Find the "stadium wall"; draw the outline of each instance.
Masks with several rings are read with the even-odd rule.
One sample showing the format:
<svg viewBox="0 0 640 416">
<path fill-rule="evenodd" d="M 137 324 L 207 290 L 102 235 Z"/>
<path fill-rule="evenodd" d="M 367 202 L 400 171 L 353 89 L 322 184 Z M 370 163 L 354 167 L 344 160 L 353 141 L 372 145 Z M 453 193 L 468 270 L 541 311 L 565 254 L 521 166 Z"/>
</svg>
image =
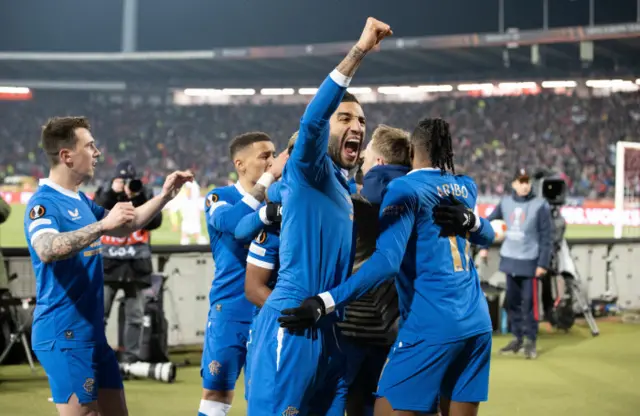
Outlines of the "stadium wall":
<svg viewBox="0 0 640 416">
<path fill-rule="evenodd" d="M 169 323 L 169 344 L 173 346 L 202 344 L 209 305 L 208 296 L 215 266 L 208 246 L 155 246 L 153 250 L 154 270 L 167 276 L 164 301 L 166 317 Z M 599 298 L 608 293 L 619 296 L 618 305 L 624 309 L 640 309 L 640 268 L 636 267 L 636 260 L 640 254 L 640 239 L 618 240 L 611 239 L 583 240 L 569 240 L 572 256 L 584 290 L 591 301 Z M 10 283 L 10 289 L 15 296 L 22 298 L 30 298 L 35 296 L 35 280 L 27 248 L 6 248 L 2 250 L 8 263 L 8 273 L 16 276 Z M 488 264 L 480 264 L 479 271 L 482 278 L 495 285 L 504 285 L 504 275 L 498 271 L 499 247 L 493 246 L 490 253 Z M 116 314 L 118 308 L 113 307 L 107 330 L 107 337 L 111 345 L 116 345 Z"/>
</svg>

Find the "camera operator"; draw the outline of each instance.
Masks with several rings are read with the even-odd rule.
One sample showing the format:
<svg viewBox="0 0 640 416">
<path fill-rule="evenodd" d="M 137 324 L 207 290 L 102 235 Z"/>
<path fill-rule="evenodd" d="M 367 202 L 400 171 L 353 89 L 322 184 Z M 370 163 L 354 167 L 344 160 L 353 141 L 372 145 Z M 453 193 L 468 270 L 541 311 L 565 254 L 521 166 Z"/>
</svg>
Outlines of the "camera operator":
<svg viewBox="0 0 640 416">
<path fill-rule="evenodd" d="M 526 169 L 518 169 L 512 182 L 513 194 L 502 198 L 487 220 L 503 219 L 507 226 L 506 236 L 500 250 L 500 271 L 506 274 L 507 283 L 506 292 L 507 310 L 511 325 L 511 331 L 515 338 L 506 346 L 499 351 L 504 354 L 517 353 L 523 348 L 526 359 L 533 359 L 537 358 L 536 342 L 538 330 L 539 310 L 539 279 L 545 276 L 549 268 L 553 247 L 553 228 L 549 204 L 545 199 L 536 197 L 532 191 L 531 179 Z M 487 250 L 480 250 L 480 257 L 487 257 Z"/>
<path fill-rule="evenodd" d="M 159 228 L 162 222 L 162 213 L 158 213 L 142 230 L 137 231 L 125 238 L 102 236 L 102 241 L 104 264 L 104 297 L 105 327 L 118 289 L 123 289 L 125 294 L 123 343 L 124 351 L 119 360 L 124 363 L 130 363 L 139 361 L 141 332 L 144 313 L 144 296 L 142 291 L 151 285 L 151 275 L 153 271 L 150 246 L 150 231 Z M 151 189 L 145 187 L 137 177 L 135 168 L 131 162 L 123 161 L 117 167 L 115 177 L 109 184 L 99 188 L 96 193 L 95 202 L 106 209 L 111 209 L 118 202 L 131 202 L 136 208 L 154 197 Z"/>
</svg>

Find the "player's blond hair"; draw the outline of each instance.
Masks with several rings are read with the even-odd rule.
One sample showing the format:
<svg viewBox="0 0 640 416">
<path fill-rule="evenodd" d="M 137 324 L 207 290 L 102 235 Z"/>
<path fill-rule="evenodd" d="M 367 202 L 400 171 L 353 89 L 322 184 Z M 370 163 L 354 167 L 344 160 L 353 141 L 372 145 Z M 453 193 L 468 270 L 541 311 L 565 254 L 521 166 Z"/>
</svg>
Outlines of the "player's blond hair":
<svg viewBox="0 0 640 416">
<path fill-rule="evenodd" d="M 410 166 L 411 162 L 410 157 L 410 143 L 409 141 L 410 133 L 402 129 L 393 127 L 387 125 L 381 124 L 374 131 L 372 135 L 372 149 L 385 159 L 386 163 L 398 165 Z"/>
<path fill-rule="evenodd" d="M 289 138 L 287 146 L 288 153 L 291 154 L 294 145 L 298 137 L 298 131 L 294 132 L 290 138 Z"/>
</svg>

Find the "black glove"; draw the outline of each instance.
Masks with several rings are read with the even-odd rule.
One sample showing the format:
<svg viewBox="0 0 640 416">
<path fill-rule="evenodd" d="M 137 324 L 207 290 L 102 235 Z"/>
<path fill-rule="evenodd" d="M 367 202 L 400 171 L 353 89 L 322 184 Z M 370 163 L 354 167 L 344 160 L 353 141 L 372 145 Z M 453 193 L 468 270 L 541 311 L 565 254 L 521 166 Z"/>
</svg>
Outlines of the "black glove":
<svg viewBox="0 0 640 416">
<path fill-rule="evenodd" d="M 305 299 L 298 307 L 286 309 L 282 311 L 282 316 L 277 319 L 281 327 L 285 328 L 293 332 L 311 328 L 320 318 L 326 314 L 326 309 L 323 301 L 318 295 Z"/>
<path fill-rule="evenodd" d="M 434 222 L 441 227 L 441 231 L 440 236 L 458 235 L 464 237 L 469 231 L 475 227 L 476 223 L 476 217 L 472 210 L 468 208 L 451 194 L 449 194 L 449 204 L 442 200 L 433 210 Z"/>
<path fill-rule="evenodd" d="M 282 207 L 280 203 L 275 203 L 269 202 L 266 206 L 266 217 L 269 222 L 273 223 L 277 223 L 281 222 L 282 218 Z"/>
</svg>

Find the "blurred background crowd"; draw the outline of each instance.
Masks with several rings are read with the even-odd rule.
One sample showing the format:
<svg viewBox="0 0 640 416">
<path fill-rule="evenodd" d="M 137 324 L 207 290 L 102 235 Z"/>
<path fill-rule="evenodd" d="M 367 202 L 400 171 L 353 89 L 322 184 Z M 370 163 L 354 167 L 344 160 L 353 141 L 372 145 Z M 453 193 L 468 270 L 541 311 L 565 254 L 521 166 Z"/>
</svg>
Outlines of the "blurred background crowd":
<svg viewBox="0 0 640 416">
<path fill-rule="evenodd" d="M 416 120 L 427 115 L 445 117 L 451 124 L 454 137 L 456 170 L 475 177 L 482 195 L 500 195 L 505 191 L 517 166 L 542 167 L 560 172 L 568 183 L 571 195 L 592 198 L 612 197 L 614 188 L 615 143 L 620 140 L 636 140 L 640 135 L 640 96 L 636 93 L 617 93 L 604 97 L 581 98 L 576 95 L 543 94 L 500 97 L 442 97 L 433 101 L 413 103 L 368 103 L 364 105 L 369 135 L 379 123 L 411 129 Z M 39 129 L 50 115 L 84 115 L 90 118 L 96 139 L 103 154 L 94 185 L 110 179 L 118 161 L 128 159 L 143 169 L 144 180 L 151 184 L 160 183 L 167 171 L 180 167 L 194 170 L 202 187 L 222 186 L 235 179 L 228 153 L 228 142 L 242 132 L 260 130 L 270 134 L 281 150 L 297 127 L 305 105 L 267 104 L 258 105 L 182 106 L 169 104 L 135 105 L 130 102 L 115 103 L 72 94 L 50 93 L 27 102 L 0 102 L 0 175 L 46 176 L 46 163 L 39 147 Z"/>
</svg>

